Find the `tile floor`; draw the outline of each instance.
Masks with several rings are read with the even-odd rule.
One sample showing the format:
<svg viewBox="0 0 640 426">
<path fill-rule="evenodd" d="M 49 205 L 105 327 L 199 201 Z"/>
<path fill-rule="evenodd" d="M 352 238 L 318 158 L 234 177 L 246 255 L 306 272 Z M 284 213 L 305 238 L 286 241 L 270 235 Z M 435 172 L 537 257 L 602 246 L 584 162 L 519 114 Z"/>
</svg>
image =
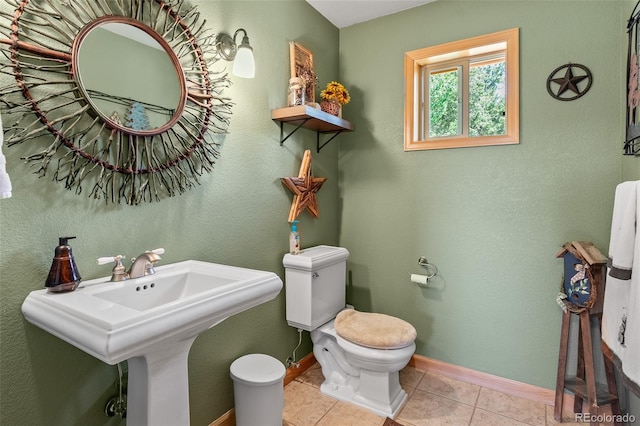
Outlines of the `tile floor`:
<svg viewBox="0 0 640 426">
<path fill-rule="evenodd" d="M 537 426 L 556 425 L 553 414 L 553 407 L 472 384 L 419 370 L 412 367 L 406 367 L 400 374 L 401 385 L 409 395 L 408 401 L 395 420 L 405 426 L 469 425 L 474 426 Z M 285 406 L 283 414 L 283 426 L 382 426 L 385 419 L 357 406 L 323 395 L 318 388 L 324 379 L 317 363 L 284 388 Z M 571 411 L 563 416 L 563 424 L 568 426 L 585 423 L 571 423 L 575 420 Z"/>
</svg>

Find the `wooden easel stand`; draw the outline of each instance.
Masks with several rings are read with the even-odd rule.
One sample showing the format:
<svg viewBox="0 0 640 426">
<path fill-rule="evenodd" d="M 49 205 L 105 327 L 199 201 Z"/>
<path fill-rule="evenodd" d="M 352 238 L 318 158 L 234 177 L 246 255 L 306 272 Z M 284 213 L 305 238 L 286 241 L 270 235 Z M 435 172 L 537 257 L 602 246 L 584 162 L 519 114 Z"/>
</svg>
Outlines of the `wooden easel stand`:
<svg viewBox="0 0 640 426">
<path fill-rule="evenodd" d="M 576 377 L 566 377 L 566 363 L 568 355 L 568 346 L 571 312 L 567 310 L 563 313 L 555 398 L 554 417 L 557 422 L 562 422 L 563 395 L 565 390 L 573 392 L 575 396 L 573 412 L 582 413 L 583 403 L 586 399 L 589 409 L 589 419 L 592 426 L 599 425 L 598 407 L 605 405 L 611 405 L 611 410 L 616 426 L 622 426 L 621 416 L 613 365 L 612 361 L 605 356 L 604 361 L 605 373 L 607 382 L 606 387 L 597 385 L 595 380 L 594 361 L 592 349 L 591 324 L 591 318 L 598 318 L 600 330 L 602 316 L 601 312 L 593 313 L 586 309 L 575 315 L 579 315 L 578 348 L 578 355 L 576 373 Z"/>
</svg>

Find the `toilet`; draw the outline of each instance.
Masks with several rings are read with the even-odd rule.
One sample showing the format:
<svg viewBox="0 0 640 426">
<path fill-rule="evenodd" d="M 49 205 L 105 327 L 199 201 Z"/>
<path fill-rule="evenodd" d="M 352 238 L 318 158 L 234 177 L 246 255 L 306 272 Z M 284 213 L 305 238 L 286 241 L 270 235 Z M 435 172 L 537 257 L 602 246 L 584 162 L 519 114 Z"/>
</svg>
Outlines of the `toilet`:
<svg viewBox="0 0 640 426">
<path fill-rule="evenodd" d="M 399 371 L 407 365 L 415 351 L 416 330 L 412 325 L 398 318 L 383 314 L 359 312 L 345 306 L 346 280 L 346 263 L 349 253 L 345 248 L 321 245 L 303 250 L 297 255 L 285 254 L 283 261 L 285 268 L 286 314 L 288 324 L 300 330 L 310 331 L 314 355 L 321 367 L 324 380 L 320 389 L 326 395 L 364 407 L 381 416 L 395 418 L 407 399 L 407 394 L 401 387 L 399 381 Z"/>
</svg>

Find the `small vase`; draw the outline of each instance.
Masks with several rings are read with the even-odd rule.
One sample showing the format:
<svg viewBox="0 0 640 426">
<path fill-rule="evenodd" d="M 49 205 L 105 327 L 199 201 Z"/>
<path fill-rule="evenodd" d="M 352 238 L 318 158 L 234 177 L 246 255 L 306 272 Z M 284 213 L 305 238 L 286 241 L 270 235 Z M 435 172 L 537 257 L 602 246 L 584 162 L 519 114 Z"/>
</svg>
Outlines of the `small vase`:
<svg viewBox="0 0 640 426">
<path fill-rule="evenodd" d="M 340 103 L 333 101 L 328 101 L 324 100 L 320 103 L 321 109 L 321 110 L 332 115 L 336 116 L 340 116 L 341 114 L 341 107 Z"/>
</svg>

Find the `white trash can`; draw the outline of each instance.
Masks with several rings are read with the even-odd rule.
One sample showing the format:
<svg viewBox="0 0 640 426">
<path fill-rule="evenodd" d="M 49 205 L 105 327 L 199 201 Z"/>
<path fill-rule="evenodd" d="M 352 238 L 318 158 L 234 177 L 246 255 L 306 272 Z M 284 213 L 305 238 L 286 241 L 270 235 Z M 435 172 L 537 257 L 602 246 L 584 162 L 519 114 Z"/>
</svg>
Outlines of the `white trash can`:
<svg viewBox="0 0 640 426">
<path fill-rule="evenodd" d="M 236 426 L 282 426 L 282 414 L 284 406 L 284 397 L 283 382 L 286 370 L 283 364 L 273 357 L 262 354 L 251 354 L 240 357 L 230 365 L 230 374 L 234 384 L 234 391 Z"/>
</svg>

